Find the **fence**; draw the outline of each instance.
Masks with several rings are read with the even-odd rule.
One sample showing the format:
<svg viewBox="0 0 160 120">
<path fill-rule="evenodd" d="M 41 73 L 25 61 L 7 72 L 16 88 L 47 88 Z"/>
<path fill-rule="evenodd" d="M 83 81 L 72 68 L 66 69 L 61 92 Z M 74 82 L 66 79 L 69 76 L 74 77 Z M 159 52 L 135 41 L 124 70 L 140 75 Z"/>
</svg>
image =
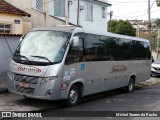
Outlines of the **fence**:
<svg viewBox="0 0 160 120">
<path fill-rule="evenodd" d="M 18 36 L 4 35 L 0 35 L 0 84 L 5 84 L 7 77 L 7 72 L 9 65 L 10 59 L 11 61 L 12 53 L 14 53 L 14 52 L 16 48 L 19 43 L 20 37 L 22 36 Z"/>
</svg>

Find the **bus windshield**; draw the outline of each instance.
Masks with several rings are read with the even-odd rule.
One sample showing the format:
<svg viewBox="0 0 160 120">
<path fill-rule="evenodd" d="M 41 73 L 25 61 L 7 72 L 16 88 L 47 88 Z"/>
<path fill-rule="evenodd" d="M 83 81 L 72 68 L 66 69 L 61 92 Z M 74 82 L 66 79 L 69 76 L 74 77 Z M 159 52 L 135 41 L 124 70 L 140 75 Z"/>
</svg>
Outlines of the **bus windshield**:
<svg viewBox="0 0 160 120">
<path fill-rule="evenodd" d="M 69 38 L 70 40 L 71 34 L 71 33 L 62 32 L 54 31 L 34 31 L 27 34 L 27 35 L 17 48 L 13 56 L 13 60 L 17 61 L 18 62 L 23 62 L 30 63 L 28 62 L 37 63 L 45 63 L 50 64 L 57 63 L 61 62 L 62 59 L 66 49 Z"/>
</svg>

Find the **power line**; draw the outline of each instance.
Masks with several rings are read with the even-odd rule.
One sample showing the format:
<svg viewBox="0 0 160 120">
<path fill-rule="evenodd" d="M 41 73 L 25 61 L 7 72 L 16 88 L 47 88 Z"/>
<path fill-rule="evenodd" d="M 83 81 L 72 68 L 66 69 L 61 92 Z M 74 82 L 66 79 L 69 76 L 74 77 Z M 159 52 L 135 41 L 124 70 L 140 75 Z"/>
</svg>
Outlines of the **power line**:
<svg viewBox="0 0 160 120">
<path fill-rule="evenodd" d="M 132 12 L 121 15 L 115 16 L 116 17 L 126 16 L 134 13 L 144 12 L 146 11 L 134 11 L 136 12 Z"/>
<path fill-rule="evenodd" d="M 146 2 L 147 4 L 147 1 L 137 1 L 133 0 L 135 1 L 129 1 L 123 2 L 111 1 L 111 4 L 113 2 L 112 6 L 113 5 L 123 4 L 134 3 L 139 3 Z M 153 2 L 154 2 L 154 1 L 153 0 Z"/>
<path fill-rule="evenodd" d="M 128 17 L 115 16 L 112 17 L 124 18 L 130 18 L 139 17 L 147 15 L 147 13 L 139 15 L 136 16 Z M 152 12 L 150 13 L 154 13 L 160 11 L 160 10 L 157 10 Z"/>
<path fill-rule="evenodd" d="M 147 13 L 144 14 L 138 15 L 137 16 L 132 16 L 132 17 L 122 17 L 122 16 L 125 16 L 129 14 L 131 14 L 131 13 L 127 13 L 127 14 L 119 15 L 119 16 L 112 16 L 116 18 L 118 17 L 118 18 L 134 18 L 135 17 L 145 16 Z M 133 1 L 126 1 L 126 2 L 117 2 L 117 1 L 112 1 L 112 2 L 115 2 L 118 3 L 116 4 L 117 5 L 117 4 L 125 4 L 125 3 L 131 3 L 132 2 L 132 3 L 141 3 L 141 2 L 147 2 L 147 1 L 138 1 L 138 0 L 136 1 L 136 0 Z M 60 4 L 63 2 L 63 0 L 61 0 L 61 2 L 59 2 L 60 3 L 54 6 L 53 8 L 50 9 L 48 9 L 48 11 L 56 8 L 56 7 L 59 7 Z M 46 2 L 43 4 L 42 5 L 44 5 L 47 4 L 55 0 L 49 0 L 48 2 Z M 31 10 L 32 9 L 32 7 L 25 10 L 26 12 L 27 10 Z M 32 17 L 32 20 L 38 17 L 38 16 Z M 140 11 L 132 12 L 132 13 L 139 13 Z M 70 10 L 70 12 L 76 11 L 76 10 Z M 62 12 L 65 12 L 65 11 L 62 11 Z M 143 12 L 142 10 L 141 12 Z M 153 11 L 156 12 L 156 11 Z M 115 5 L 115 4 L 114 5 Z M 95 8 L 95 7 L 94 8 Z M 98 7 L 97 7 L 98 8 Z M 159 10 L 158 10 L 159 11 Z M 145 12 L 145 11 L 144 11 Z M 152 12 L 153 13 L 153 12 Z M 49 14 L 50 15 L 50 14 Z M 40 16 L 40 15 L 39 15 Z"/>
</svg>

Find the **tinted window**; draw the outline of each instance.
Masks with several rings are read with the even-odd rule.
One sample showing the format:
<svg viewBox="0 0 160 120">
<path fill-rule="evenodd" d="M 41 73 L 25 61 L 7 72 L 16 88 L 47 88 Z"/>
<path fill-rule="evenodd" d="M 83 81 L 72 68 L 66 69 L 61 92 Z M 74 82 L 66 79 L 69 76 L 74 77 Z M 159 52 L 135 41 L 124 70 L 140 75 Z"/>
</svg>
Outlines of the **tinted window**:
<svg viewBox="0 0 160 120">
<path fill-rule="evenodd" d="M 150 49 L 149 42 L 146 42 L 131 40 L 123 38 L 118 38 L 109 36 L 105 36 L 89 34 L 85 34 L 84 37 L 82 35 L 78 34 L 81 37 L 79 38 L 83 38 L 81 41 L 81 45 L 76 47 L 71 47 L 69 51 L 68 58 L 71 63 L 85 61 L 113 61 L 132 60 L 146 60 L 151 59 L 151 54 Z"/>
<path fill-rule="evenodd" d="M 85 50 L 85 54 L 84 59 L 86 61 L 98 61 L 99 57 L 98 59 L 97 53 L 97 49 L 99 45 L 100 46 L 102 44 L 99 40 L 99 36 L 97 35 L 86 34 L 85 37 L 84 46 Z"/>
<path fill-rule="evenodd" d="M 115 49 L 114 48 L 116 47 L 116 43 L 114 39 L 114 38 L 106 36 L 100 36 L 100 42 L 101 40 L 104 44 L 103 45 L 104 50 L 105 48 L 105 52 L 103 54 L 104 60 L 114 60 L 115 53 Z"/>
<path fill-rule="evenodd" d="M 131 54 L 132 59 L 139 60 L 151 59 L 151 54 L 149 44 L 148 42 L 139 41 L 135 41 L 133 40 L 131 45 L 132 55 Z"/>
<path fill-rule="evenodd" d="M 84 59 L 83 58 L 84 53 L 82 52 L 84 52 L 83 47 L 84 46 L 83 43 L 84 45 L 83 40 L 83 34 L 79 33 L 80 34 L 75 34 L 75 36 L 79 36 L 80 41 L 79 46 L 74 47 L 72 42 L 72 45 L 71 43 L 66 59 L 65 64 L 71 64 L 75 63 L 80 62 Z"/>
<path fill-rule="evenodd" d="M 131 40 L 125 39 L 123 39 L 123 43 L 121 47 L 123 48 L 121 48 L 122 52 L 122 54 L 121 52 L 122 56 L 123 60 L 132 60 L 131 54 L 132 54 L 131 44 Z"/>
<path fill-rule="evenodd" d="M 86 58 L 83 60 L 88 61 L 101 61 L 114 60 L 115 50 L 114 48 L 116 47 L 116 40 L 115 42 L 114 38 L 105 36 L 94 35 L 90 34 L 86 34 L 85 37 L 84 43 L 85 47 L 84 46 L 85 50 L 85 54 L 84 58 Z"/>
<path fill-rule="evenodd" d="M 151 59 L 151 55 L 150 51 L 149 42 L 145 42 L 132 40 L 121 38 L 112 37 L 108 36 L 103 36 L 88 34 L 87 35 L 86 33 L 84 42 L 85 48 L 85 54 L 84 59 L 85 57 L 85 61 L 105 61 L 109 60 L 109 61 L 113 60 L 117 61 L 124 60 L 142 60 Z"/>
</svg>

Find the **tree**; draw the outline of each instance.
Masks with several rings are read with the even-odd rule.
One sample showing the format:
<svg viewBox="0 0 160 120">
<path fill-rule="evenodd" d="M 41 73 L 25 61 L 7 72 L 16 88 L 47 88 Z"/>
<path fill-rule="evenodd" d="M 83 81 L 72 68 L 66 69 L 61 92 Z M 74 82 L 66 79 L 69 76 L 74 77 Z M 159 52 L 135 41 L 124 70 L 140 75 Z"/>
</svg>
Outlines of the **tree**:
<svg viewBox="0 0 160 120">
<path fill-rule="evenodd" d="M 159 8 L 160 4 L 160 0 L 157 0 L 157 5 Z"/>
<path fill-rule="evenodd" d="M 160 26 L 160 18 L 157 18 L 155 21 L 156 24 L 159 28 Z"/>
<path fill-rule="evenodd" d="M 111 32 L 124 35 L 132 36 L 136 36 L 136 30 L 132 27 L 131 23 L 127 20 L 126 21 L 122 20 L 116 21 L 118 20 L 113 20 L 110 22 L 109 20 L 108 25 L 108 31 L 110 28 L 109 29 L 111 23 Z"/>
</svg>

